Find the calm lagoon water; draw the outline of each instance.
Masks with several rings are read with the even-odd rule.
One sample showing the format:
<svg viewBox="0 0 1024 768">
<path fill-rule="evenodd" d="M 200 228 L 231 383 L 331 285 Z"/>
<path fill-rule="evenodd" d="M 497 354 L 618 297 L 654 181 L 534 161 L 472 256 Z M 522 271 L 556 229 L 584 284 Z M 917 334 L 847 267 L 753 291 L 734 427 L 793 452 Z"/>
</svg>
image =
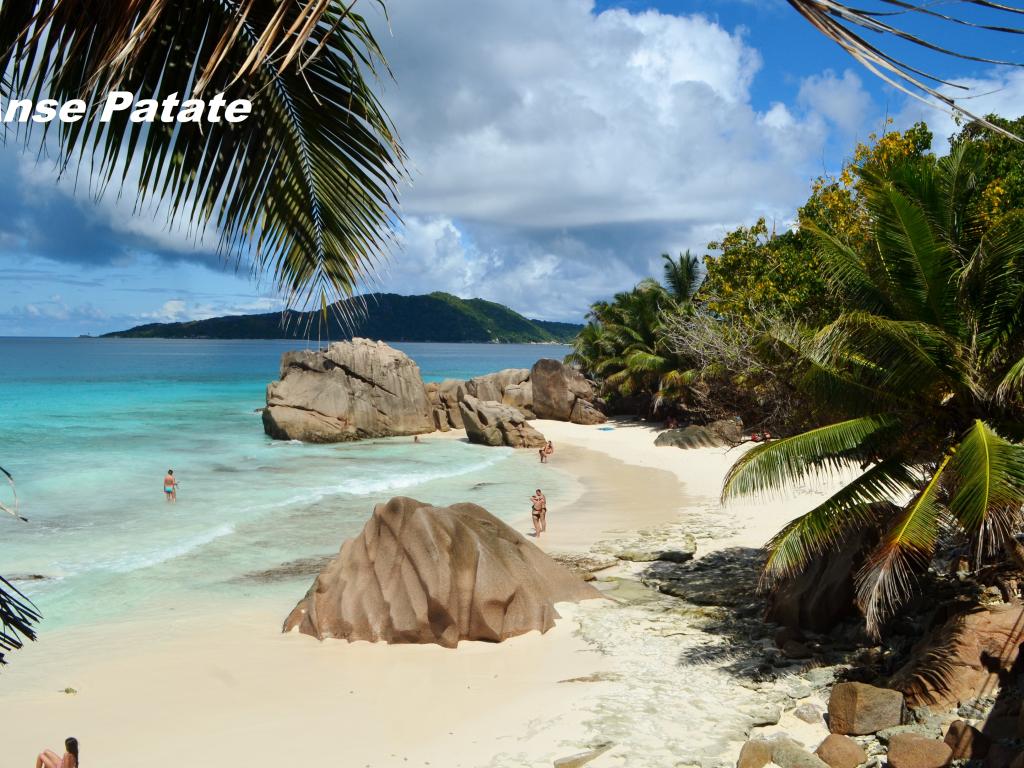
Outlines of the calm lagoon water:
<svg viewBox="0 0 1024 768">
<path fill-rule="evenodd" d="M 542 486 L 554 502 L 574 492 L 574 481 L 525 452 L 474 446 L 458 441 L 425 439 L 423 446 L 401 438 L 331 446 L 315 446 L 269 440 L 263 433 L 259 413 L 267 382 L 277 377 L 281 353 L 296 346 L 295 341 L 133 340 L 0 338 L 0 463 L 14 475 L 27 524 L 0 517 L 0 574 L 43 574 L 46 580 L 18 582 L 45 615 L 44 628 L 94 623 L 246 600 L 280 599 L 283 617 L 308 586 L 310 576 L 265 579 L 252 576 L 298 559 L 330 554 L 362 527 L 374 503 L 401 494 L 440 504 L 472 500 L 507 520 L 522 516 L 532 489 Z M 524 345 L 408 344 L 394 344 L 418 362 L 426 380 L 469 377 L 508 367 L 528 367 L 539 357 L 562 357 L 564 347 Z M 181 481 L 177 505 L 164 502 L 160 481 L 169 466 Z M 11 501 L 8 489 L 0 487 L 0 500 Z"/>
</svg>

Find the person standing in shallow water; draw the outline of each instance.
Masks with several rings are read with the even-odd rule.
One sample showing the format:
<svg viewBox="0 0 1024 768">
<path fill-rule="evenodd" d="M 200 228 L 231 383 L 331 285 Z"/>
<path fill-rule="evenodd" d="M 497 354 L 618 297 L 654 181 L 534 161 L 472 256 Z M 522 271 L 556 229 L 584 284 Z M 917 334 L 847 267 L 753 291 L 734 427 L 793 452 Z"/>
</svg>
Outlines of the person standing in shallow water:
<svg viewBox="0 0 1024 768">
<path fill-rule="evenodd" d="M 532 513 L 532 518 L 535 531 L 535 537 L 539 539 L 542 532 L 546 531 L 546 498 L 541 489 L 537 489 L 534 496 L 531 497 Z"/>
<path fill-rule="evenodd" d="M 548 441 L 545 446 L 541 447 L 538 451 L 541 463 L 547 463 L 548 457 L 552 455 L 554 452 L 553 442 Z"/>
<path fill-rule="evenodd" d="M 166 500 L 170 503 L 176 502 L 176 491 L 177 483 L 172 469 L 168 469 L 163 482 L 163 488 Z"/>
</svg>

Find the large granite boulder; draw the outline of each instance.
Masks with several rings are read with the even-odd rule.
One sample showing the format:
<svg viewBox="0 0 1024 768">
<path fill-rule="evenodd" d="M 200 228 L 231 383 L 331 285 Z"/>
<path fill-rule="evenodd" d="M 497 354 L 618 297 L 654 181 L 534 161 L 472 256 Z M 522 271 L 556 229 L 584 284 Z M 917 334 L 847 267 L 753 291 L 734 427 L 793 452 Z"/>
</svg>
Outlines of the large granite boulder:
<svg viewBox="0 0 1024 768">
<path fill-rule="evenodd" d="M 458 403 L 467 395 L 466 382 L 461 380 L 448 379 L 439 383 L 427 385 L 428 389 L 435 388 L 437 400 L 435 422 L 446 422 L 450 429 L 463 429 L 463 423 Z"/>
<path fill-rule="evenodd" d="M 545 633 L 558 617 L 555 603 L 600 597 L 598 591 L 557 563 L 511 527 L 477 505 L 464 503 L 438 508 L 410 498 L 397 497 L 377 506 L 360 535 L 344 543 L 338 555 L 323 569 L 283 624 L 285 632 L 295 629 L 323 640 L 328 637 L 394 643 L 435 643 L 452 648 L 461 640 L 499 641 L 535 630 Z"/>
<path fill-rule="evenodd" d="M 734 419 L 716 420 L 708 425 L 689 425 L 685 427 L 671 429 L 661 432 L 655 440 L 655 445 L 659 447 L 669 446 L 681 448 L 720 447 L 736 445 L 743 440 L 743 423 Z"/>
<path fill-rule="evenodd" d="M 467 393 L 481 400 L 490 400 L 502 402 L 505 391 L 508 387 L 520 385 L 528 380 L 530 373 L 529 369 L 506 369 L 472 378 L 466 382 L 465 387 Z"/>
<path fill-rule="evenodd" d="M 723 439 L 711 431 L 708 427 L 699 425 L 689 425 L 685 427 L 666 430 L 658 434 L 655 440 L 656 447 L 675 447 L 684 449 L 710 447 L 720 447 L 728 445 Z"/>
<path fill-rule="evenodd" d="M 282 356 L 281 379 L 268 385 L 263 420 L 266 433 L 275 439 L 293 439 L 311 442 L 338 442 L 377 437 L 426 433 L 434 430 L 433 412 L 417 365 L 405 354 L 383 343 L 357 338 L 350 341 L 334 343 L 325 351 L 300 350 L 286 353 Z"/>
<path fill-rule="evenodd" d="M 531 369 L 529 378 L 532 388 L 533 403 L 531 409 L 537 418 L 565 421 L 572 420 L 574 406 L 578 399 L 592 404 L 596 398 L 596 393 L 590 382 L 577 370 L 557 360 L 545 358 L 537 361 Z M 592 420 L 597 413 L 603 422 L 603 416 L 595 407 L 585 412 L 585 418 L 592 419 L 582 423 L 600 423 Z"/>
<path fill-rule="evenodd" d="M 528 380 L 521 383 L 506 386 L 500 399 L 502 403 L 516 408 L 528 418 L 537 418 L 532 410 L 533 398 L 532 384 Z"/>
<path fill-rule="evenodd" d="M 1024 642 L 1024 605 L 1017 603 L 983 607 L 977 606 L 955 613 L 925 636 L 915 647 L 910 661 L 890 679 L 889 686 L 903 690 L 909 706 L 952 707 L 997 689 L 1002 678 L 1008 678 L 1019 662 L 1021 647 Z"/>
<path fill-rule="evenodd" d="M 543 435 L 531 426 L 521 412 L 514 408 L 494 401 L 484 401 L 467 394 L 459 404 L 463 423 L 470 442 L 492 446 L 509 446 L 515 448 L 540 448 L 547 442 Z"/>
</svg>

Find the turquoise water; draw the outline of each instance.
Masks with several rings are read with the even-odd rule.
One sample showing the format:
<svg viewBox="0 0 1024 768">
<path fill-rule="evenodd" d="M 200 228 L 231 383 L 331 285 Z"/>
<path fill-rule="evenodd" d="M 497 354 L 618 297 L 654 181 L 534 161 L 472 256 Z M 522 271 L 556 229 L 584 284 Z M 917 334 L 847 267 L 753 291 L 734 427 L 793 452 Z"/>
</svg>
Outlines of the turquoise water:
<svg viewBox="0 0 1024 768">
<path fill-rule="evenodd" d="M 151 613 L 184 612 L 221 601 L 280 600 L 284 614 L 309 585 L 310 576 L 281 576 L 281 564 L 336 552 L 342 540 L 358 532 L 375 503 L 402 494 L 439 504 L 472 500 L 506 519 L 522 517 L 533 489 L 541 486 L 554 502 L 573 491 L 573 481 L 526 452 L 476 446 L 457 441 L 425 438 L 420 446 L 403 437 L 330 447 L 269 440 L 263 433 L 259 413 L 267 382 L 277 377 L 280 353 L 297 345 L 287 341 L 199 341 L 0 338 L 0 463 L 14 475 L 26 524 L 0 516 L 0 574 L 46 576 L 44 580 L 17 582 L 45 614 L 44 628 L 113 621 Z M 562 357 L 565 348 L 523 345 L 394 344 L 418 362 L 426 380 L 472 376 L 507 367 L 529 367 L 539 356 Z M 163 474 L 171 466 L 181 483 L 177 505 L 166 504 L 161 489 Z M 11 501 L 8 489 L 0 487 L 0 500 Z"/>
</svg>

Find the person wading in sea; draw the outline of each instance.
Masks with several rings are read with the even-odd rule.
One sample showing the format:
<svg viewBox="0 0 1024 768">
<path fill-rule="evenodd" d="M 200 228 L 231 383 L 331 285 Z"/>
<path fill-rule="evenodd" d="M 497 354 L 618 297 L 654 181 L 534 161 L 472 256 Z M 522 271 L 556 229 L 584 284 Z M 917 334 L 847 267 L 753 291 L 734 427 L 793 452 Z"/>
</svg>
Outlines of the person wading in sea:
<svg viewBox="0 0 1024 768">
<path fill-rule="evenodd" d="M 173 470 L 169 468 L 163 482 L 163 488 L 166 500 L 170 503 L 176 502 L 176 490 L 178 483 L 174 476 Z"/>
<path fill-rule="evenodd" d="M 542 532 L 546 531 L 546 515 L 547 511 L 546 504 L 546 498 L 541 489 L 537 489 L 535 495 L 531 497 L 532 513 L 532 518 L 535 531 L 535 537 L 539 539 Z"/>
<path fill-rule="evenodd" d="M 553 442 L 549 441 L 544 446 L 538 450 L 541 463 L 547 463 L 548 457 L 552 455 L 554 452 Z"/>
</svg>

